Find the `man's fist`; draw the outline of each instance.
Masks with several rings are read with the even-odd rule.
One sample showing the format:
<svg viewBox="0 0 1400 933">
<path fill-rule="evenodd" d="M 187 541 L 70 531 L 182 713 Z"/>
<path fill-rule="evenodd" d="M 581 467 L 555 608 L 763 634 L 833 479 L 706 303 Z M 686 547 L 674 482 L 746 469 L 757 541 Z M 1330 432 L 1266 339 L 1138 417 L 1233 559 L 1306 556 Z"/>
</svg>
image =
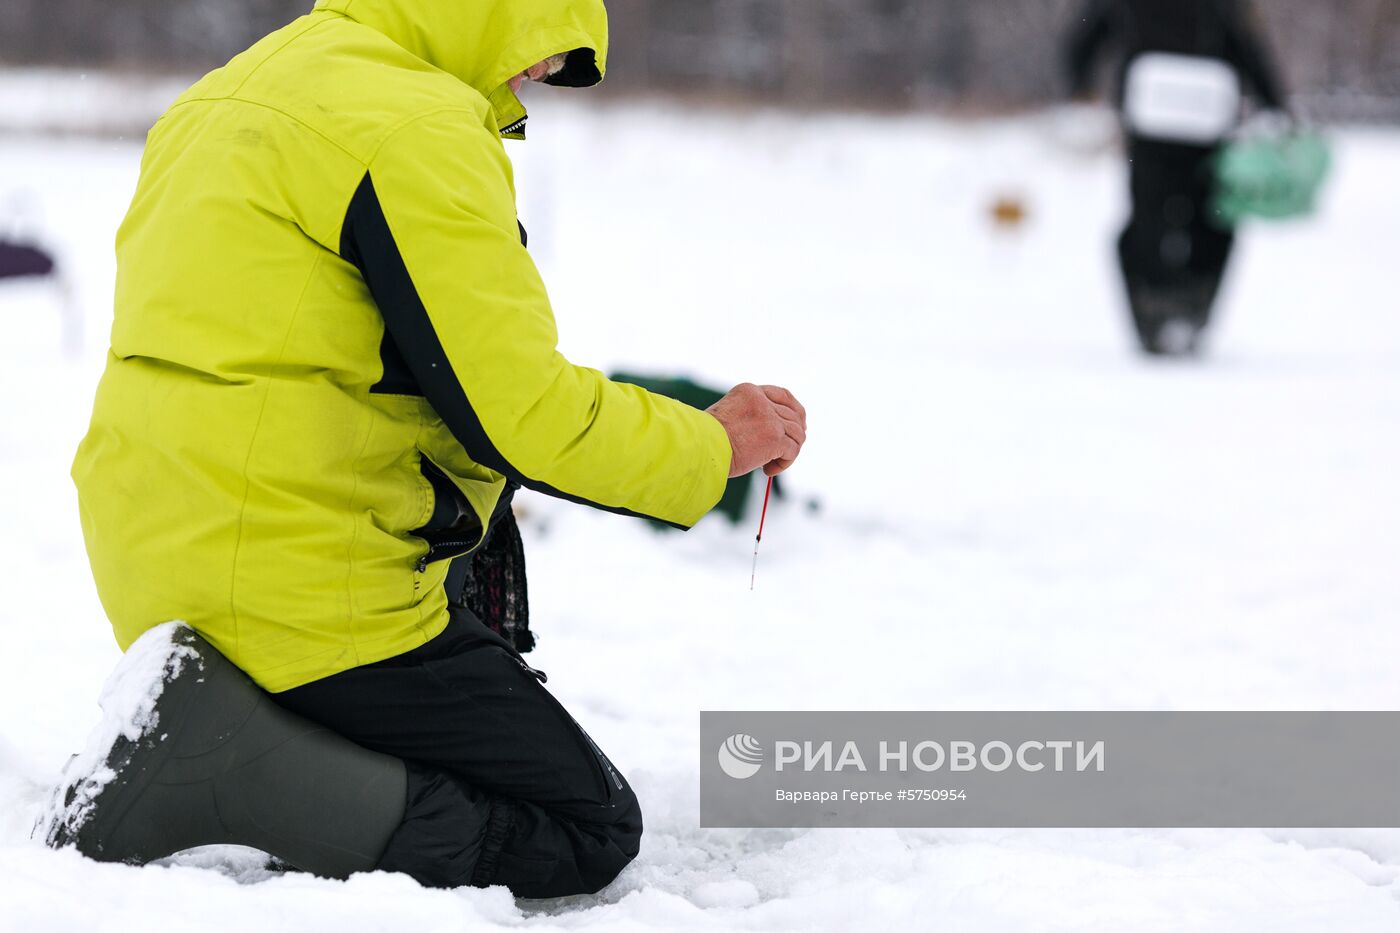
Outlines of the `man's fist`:
<svg viewBox="0 0 1400 933">
<path fill-rule="evenodd" d="M 774 386 L 760 386 L 747 383 L 737 386 L 707 410 L 724 426 L 731 444 L 732 454 L 729 476 L 733 478 L 762 467 L 767 475 L 774 476 L 784 471 L 795 461 L 806 439 L 806 420 L 805 409 L 788 390 Z"/>
</svg>

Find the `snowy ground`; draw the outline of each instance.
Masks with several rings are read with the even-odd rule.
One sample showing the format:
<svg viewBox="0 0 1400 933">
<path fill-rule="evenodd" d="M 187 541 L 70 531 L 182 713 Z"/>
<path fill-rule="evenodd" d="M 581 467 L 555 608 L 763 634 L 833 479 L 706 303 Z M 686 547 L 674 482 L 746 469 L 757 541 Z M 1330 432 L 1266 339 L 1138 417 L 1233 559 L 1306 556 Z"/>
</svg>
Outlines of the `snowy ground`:
<svg viewBox="0 0 1400 933">
<path fill-rule="evenodd" d="M 704 831 L 697 828 L 698 709 L 1397 709 L 1400 524 L 1400 321 L 1394 296 L 1400 132 L 1338 133 L 1338 175 L 1316 223 L 1252 230 L 1241 246 L 1210 356 L 1199 364 L 1150 364 L 1133 355 L 1107 247 L 1123 208 L 1121 168 L 1112 154 L 1070 148 L 1054 118 L 966 125 L 930 120 L 574 107 L 535 107 L 532 142 L 516 147 L 524 219 L 555 299 L 567 354 L 591 365 L 686 371 L 720 384 L 753 379 L 790 385 L 810 410 L 811 442 L 789 479 L 798 499 L 821 498 L 817 515 L 794 503 L 770 516 L 756 593 L 748 590 L 752 530 L 710 521 L 686 537 L 661 537 L 635 522 L 529 497 L 532 609 L 551 685 L 639 787 L 650 830 L 640 860 L 600 897 L 518 904 L 504 890 L 427 892 L 403 877 L 361 876 L 346 883 L 265 875 L 253 859 L 224 851 L 137 871 L 45 850 L 27 836 L 44 787 L 96 720 L 98 687 L 118 657 L 88 577 L 67 466 L 84 427 L 104 348 L 113 271 L 110 242 L 135 180 L 139 150 L 134 144 L 0 136 L 0 198 L 56 242 L 90 326 L 83 350 L 64 356 L 54 294 L 42 286 L 0 287 L 0 347 L 0 659 L 0 931 L 612 929 L 812 929 L 1390 931 L 1400 928 L 1400 831 Z M 1002 193 L 1023 196 L 1031 213 L 1019 232 L 998 232 L 989 221 L 989 202 Z"/>
</svg>

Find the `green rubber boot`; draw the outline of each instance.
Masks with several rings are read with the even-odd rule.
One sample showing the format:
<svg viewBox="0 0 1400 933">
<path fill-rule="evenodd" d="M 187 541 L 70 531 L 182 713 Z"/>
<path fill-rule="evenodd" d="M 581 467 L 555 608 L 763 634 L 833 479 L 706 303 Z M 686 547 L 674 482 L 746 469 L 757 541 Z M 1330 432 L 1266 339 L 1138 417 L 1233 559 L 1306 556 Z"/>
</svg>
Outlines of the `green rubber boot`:
<svg viewBox="0 0 1400 933">
<path fill-rule="evenodd" d="M 94 733 L 88 749 L 71 760 L 41 826 L 50 847 L 73 846 L 92 859 L 140 865 L 198 846 L 228 844 L 257 848 L 299 869 L 336 879 L 374 869 L 404 815 L 407 771 L 401 760 L 363 749 L 339 735 L 281 709 L 246 676 L 190 628 L 172 622 L 146 633 L 128 652 L 103 693 L 104 722 Z"/>
</svg>

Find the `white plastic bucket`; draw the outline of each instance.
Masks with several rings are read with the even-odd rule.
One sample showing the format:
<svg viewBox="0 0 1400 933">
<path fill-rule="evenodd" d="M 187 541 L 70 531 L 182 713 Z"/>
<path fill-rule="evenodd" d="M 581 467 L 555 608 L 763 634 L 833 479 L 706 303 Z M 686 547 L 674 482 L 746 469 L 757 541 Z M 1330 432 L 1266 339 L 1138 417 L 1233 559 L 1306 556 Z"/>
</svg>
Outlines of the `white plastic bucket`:
<svg viewBox="0 0 1400 933">
<path fill-rule="evenodd" d="M 1139 55 L 1130 63 L 1126 77 L 1124 111 L 1127 126 L 1136 135 L 1157 140 L 1210 145 L 1219 141 L 1234 129 L 1239 120 L 1241 103 L 1240 80 L 1235 70 L 1223 61 L 1212 58 L 1152 52 Z"/>
</svg>

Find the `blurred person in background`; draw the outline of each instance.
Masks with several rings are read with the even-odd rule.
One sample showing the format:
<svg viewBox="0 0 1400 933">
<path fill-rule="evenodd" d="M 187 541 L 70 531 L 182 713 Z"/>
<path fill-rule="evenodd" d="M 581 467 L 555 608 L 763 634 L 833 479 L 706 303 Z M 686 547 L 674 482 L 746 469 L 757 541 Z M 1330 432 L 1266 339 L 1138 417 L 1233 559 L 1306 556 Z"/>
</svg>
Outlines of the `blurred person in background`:
<svg viewBox="0 0 1400 933">
<path fill-rule="evenodd" d="M 68 773 L 47 839 L 104 860 L 142 864 L 192 846 L 222 843 L 259 847 L 298 868 L 334 877 L 378 869 L 405 872 L 428 886 L 505 885 L 521 897 L 551 897 L 598 891 L 638 853 L 643 821 L 633 789 L 523 659 L 524 567 L 510 500 L 518 487 L 688 528 L 716 504 L 730 476 L 786 470 L 805 442 L 805 411 L 787 390 L 743 384 L 703 411 L 574 365 L 558 353 L 555 319 L 517 218 L 513 174 L 501 139 L 523 138 L 527 115 L 516 93 L 527 80 L 583 88 L 603 79 L 608 27 L 602 0 L 320 0 L 313 12 L 269 36 L 187 90 L 151 130 L 135 197 L 117 238 L 118 278 L 112 345 L 90 426 L 74 465 L 86 543 L 99 594 L 123 650 L 164 637 L 168 648 L 133 651 L 127 659 L 150 665 L 157 727 L 95 750 Z M 591 670 L 592 677 L 627 678 L 627 670 Z"/>
<path fill-rule="evenodd" d="M 1269 110 L 1285 111 L 1284 93 L 1272 62 L 1256 36 L 1247 7 L 1238 0 L 1089 0 L 1068 39 L 1066 57 L 1071 88 L 1076 97 L 1088 95 L 1097 62 L 1110 51 L 1118 72 L 1115 101 L 1123 117 L 1130 174 L 1131 216 L 1118 241 L 1118 254 L 1133 320 L 1142 349 L 1150 354 L 1181 355 L 1195 353 L 1206 328 L 1234 242 L 1233 229 L 1214 214 L 1215 159 L 1225 139 L 1242 121 L 1244 98 L 1251 98 Z"/>
</svg>

